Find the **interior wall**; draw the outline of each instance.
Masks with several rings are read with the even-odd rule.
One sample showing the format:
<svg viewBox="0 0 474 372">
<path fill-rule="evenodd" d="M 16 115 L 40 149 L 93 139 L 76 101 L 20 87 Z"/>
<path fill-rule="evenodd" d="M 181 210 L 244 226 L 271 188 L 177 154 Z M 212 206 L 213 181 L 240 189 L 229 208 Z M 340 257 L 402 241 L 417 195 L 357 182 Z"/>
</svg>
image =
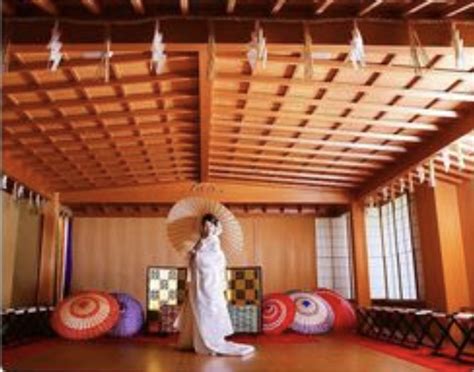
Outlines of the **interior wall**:
<svg viewBox="0 0 474 372">
<path fill-rule="evenodd" d="M 460 186 L 458 190 L 459 207 L 461 224 L 464 243 L 464 248 L 466 268 L 467 273 L 470 297 L 470 306 L 474 308 L 474 231 L 474 180 L 471 180 L 471 182 L 467 182 Z"/>
<path fill-rule="evenodd" d="M 173 265 L 182 266 L 186 265 L 185 257 L 177 252 L 170 246 L 166 234 L 166 218 L 75 218 L 73 229 L 73 267 L 72 290 L 98 289 L 108 291 L 123 291 L 131 294 L 145 304 L 146 294 L 146 267 L 154 265 Z M 264 293 L 268 293 L 298 288 L 314 288 L 316 284 L 316 271 L 314 229 L 314 217 L 306 216 L 277 217 L 259 216 L 239 217 L 245 238 L 243 253 L 228 255 L 228 266 L 262 265 Z"/>
<path fill-rule="evenodd" d="M 4 192 L 2 192 L 2 262 L 2 307 L 7 308 L 12 306 L 12 296 L 13 280 L 15 263 L 17 234 L 18 234 L 18 226 L 19 210 L 15 205 L 10 195 Z"/>
<path fill-rule="evenodd" d="M 2 240 L 3 245 L 2 254 L 3 263 L 2 272 L 2 308 L 11 307 L 28 306 L 36 304 L 37 299 L 38 277 L 39 248 L 40 242 L 39 238 L 40 234 L 40 215 L 31 212 L 25 200 L 15 202 L 9 193 L 2 192 L 3 233 Z"/>
<path fill-rule="evenodd" d="M 37 299 L 39 261 L 40 247 L 40 233 L 41 223 L 39 214 L 31 212 L 26 201 L 23 201 L 19 207 L 19 220 L 16 247 L 12 292 L 12 304 L 17 307 L 20 306 L 29 306 L 36 303 Z"/>
</svg>

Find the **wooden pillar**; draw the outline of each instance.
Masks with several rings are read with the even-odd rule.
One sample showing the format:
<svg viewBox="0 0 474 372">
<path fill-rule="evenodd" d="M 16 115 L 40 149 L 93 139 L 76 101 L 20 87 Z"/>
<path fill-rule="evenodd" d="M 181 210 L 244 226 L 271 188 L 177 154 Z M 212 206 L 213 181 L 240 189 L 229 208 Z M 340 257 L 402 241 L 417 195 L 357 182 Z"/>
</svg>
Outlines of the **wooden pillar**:
<svg viewBox="0 0 474 372">
<path fill-rule="evenodd" d="M 57 224 L 59 212 L 59 196 L 56 192 L 47 203 L 45 206 L 43 214 L 43 228 L 41 242 L 41 246 L 40 263 L 38 283 L 38 295 L 37 299 L 39 304 L 47 304 L 49 305 L 54 303 L 55 274 L 56 248 L 56 244 L 58 224 Z"/>
<path fill-rule="evenodd" d="M 470 307 L 474 307 L 474 180 L 465 183 L 459 187 L 458 194 L 458 198 L 462 231 L 463 235 L 465 259 L 470 296 Z"/>
<path fill-rule="evenodd" d="M 469 296 L 464 247 L 462 232 L 458 199 L 458 191 L 456 186 L 438 181 L 436 188 L 423 187 L 417 191 L 416 198 L 420 230 L 420 235 L 425 277 L 425 294 L 427 305 L 448 312 L 457 311 L 460 307 L 469 305 L 470 301 Z"/>
<path fill-rule="evenodd" d="M 367 306 L 371 304 L 370 293 L 370 287 L 368 265 L 368 259 L 365 224 L 365 207 L 363 201 L 354 201 L 351 205 L 351 221 L 353 236 L 353 256 L 355 280 L 355 296 L 358 304 L 362 306 Z"/>
</svg>

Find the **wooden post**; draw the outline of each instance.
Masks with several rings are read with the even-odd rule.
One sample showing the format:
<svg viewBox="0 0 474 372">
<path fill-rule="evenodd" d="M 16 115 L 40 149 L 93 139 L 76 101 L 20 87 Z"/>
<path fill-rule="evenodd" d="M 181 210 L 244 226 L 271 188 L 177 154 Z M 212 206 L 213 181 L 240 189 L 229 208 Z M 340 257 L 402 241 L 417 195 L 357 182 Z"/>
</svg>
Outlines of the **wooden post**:
<svg viewBox="0 0 474 372">
<path fill-rule="evenodd" d="M 41 242 L 40 265 L 38 283 L 38 291 L 37 300 L 39 304 L 53 304 L 54 300 L 54 291 L 55 285 L 54 278 L 55 274 L 56 244 L 57 231 L 58 227 L 57 221 L 59 213 L 59 193 L 54 193 L 52 197 L 45 206 L 43 218 L 43 228 Z"/>
<path fill-rule="evenodd" d="M 355 297 L 359 305 L 363 306 L 367 306 L 371 304 L 370 295 L 370 288 L 368 266 L 368 258 L 365 225 L 365 207 L 363 201 L 353 201 L 351 205 L 351 217 L 353 236 L 353 252 L 354 264 L 355 286 Z"/>
<path fill-rule="evenodd" d="M 451 312 L 469 304 L 469 296 L 464 247 L 457 187 L 443 182 L 438 182 L 436 188 L 431 188 L 427 186 L 419 188 L 415 194 L 419 223 L 420 242 L 422 250 L 425 279 L 425 300 L 428 306 L 439 310 Z"/>
</svg>

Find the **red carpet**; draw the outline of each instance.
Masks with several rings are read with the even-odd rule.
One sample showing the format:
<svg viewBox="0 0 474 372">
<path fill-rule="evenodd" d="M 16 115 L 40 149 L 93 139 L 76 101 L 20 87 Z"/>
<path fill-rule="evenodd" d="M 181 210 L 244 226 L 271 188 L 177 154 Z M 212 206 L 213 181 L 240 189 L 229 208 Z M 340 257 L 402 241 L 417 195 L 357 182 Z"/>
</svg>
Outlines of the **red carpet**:
<svg viewBox="0 0 474 372">
<path fill-rule="evenodd" d="M 411 349 L 384 342 L 372 340 L 372 339 L 355 335 L 346 335 L 345 338 L 350 341 L 372 349 L 401 359 L 438 371 L 448 372 L 453 371 L 468 371 L 470 372 L 474 370 L 474 359 L 470 359 L 473 363 L 460 363 L 450 358 L 431 355 L 432 349 L 427 348 Z M 446 352 L 453 356 L 454 349 Z"/>
</svg>

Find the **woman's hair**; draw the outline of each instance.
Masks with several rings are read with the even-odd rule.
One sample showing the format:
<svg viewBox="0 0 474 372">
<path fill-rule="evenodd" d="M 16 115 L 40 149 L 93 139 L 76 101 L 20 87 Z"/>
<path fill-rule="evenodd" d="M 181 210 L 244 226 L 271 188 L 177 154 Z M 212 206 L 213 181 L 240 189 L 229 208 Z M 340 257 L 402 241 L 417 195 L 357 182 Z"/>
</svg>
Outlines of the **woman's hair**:
<svg viewBox="0 0 474 372">
<path fill-rule="evenodd" d="M 202 218 L 201 223 L 203 227 L 207 221 L 208 222 L 209 222 L 216 226 L 218 225 L 219 221 L 216 216 L 210 213 L 206 213 Z"/>
</svg>

